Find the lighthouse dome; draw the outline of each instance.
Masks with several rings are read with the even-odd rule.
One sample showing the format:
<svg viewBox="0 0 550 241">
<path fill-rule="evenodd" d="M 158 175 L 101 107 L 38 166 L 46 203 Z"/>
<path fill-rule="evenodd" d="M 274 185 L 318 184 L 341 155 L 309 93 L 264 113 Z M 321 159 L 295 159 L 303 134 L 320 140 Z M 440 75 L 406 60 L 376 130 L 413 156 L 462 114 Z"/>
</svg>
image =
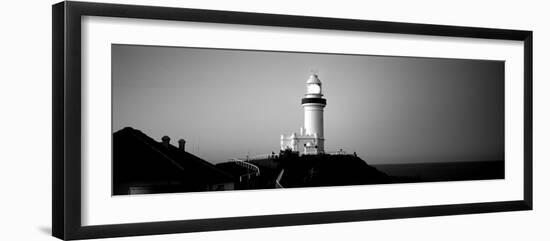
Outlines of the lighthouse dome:
<svg viewBox="0 0 550 241">
<path fill-rule="evenodd" d="M 312 74 L 307 81 L 306 84 L 321 84 L 321 82 L 317 75 L 318 74 Z"/>
</svg>

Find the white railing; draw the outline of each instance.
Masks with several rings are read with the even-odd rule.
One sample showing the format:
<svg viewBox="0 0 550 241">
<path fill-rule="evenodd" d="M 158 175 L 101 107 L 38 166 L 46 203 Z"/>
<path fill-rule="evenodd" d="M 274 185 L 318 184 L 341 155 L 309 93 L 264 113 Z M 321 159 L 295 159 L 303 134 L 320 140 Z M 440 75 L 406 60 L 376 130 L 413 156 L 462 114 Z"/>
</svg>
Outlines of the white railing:
<svg viewBox="0 0 550 241">
<path fill-rule="evenodd" d="M 326 154 L 333 155 L 351 155 L 353 154 L 348 154 L 348 153 L 342 150 L 338 150 L 340 151 L 328 152 L 326 152 Z"/>
<path fill-rule="evenodd" d="M 285 188 L 280 184 L 280 180 L 281 180 L 284 173 L 284 169 L 282 169 L 280 173 L 279 173 L 277 178 L 275 182 L 276 186 L 276 188 Z"/>
<path fill-rule="evenodd" d="M 252 171 L 256 177 L 260 175 L 260 171 L 259 167 L 253 164 L 246 161 L 234 158 L 229 160 L 234 163 L 245 168 Z"/>
<path fill-rule="evenodd" d="M 246 159 L 247 161 L 260 160 L 272 158 L 279 157 L 279 155 L 278 153 L 274 154 L 272 153 L 270 154 L 263 154 L 255 155 L 251 157 L 246 157 Z M 340 150 L 339 151 L 325 152 L 325 154 L 334 155 L 354 155 L 346 152 L 347 151 Z"/>
</svg>

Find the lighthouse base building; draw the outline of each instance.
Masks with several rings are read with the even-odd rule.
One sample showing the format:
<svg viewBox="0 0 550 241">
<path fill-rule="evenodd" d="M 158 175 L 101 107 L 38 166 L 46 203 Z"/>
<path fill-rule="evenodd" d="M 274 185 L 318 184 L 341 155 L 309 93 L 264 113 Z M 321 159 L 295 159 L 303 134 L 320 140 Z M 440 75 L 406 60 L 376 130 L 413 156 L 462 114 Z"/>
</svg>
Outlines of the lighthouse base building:
<svg viewBox="0 0 550 241">
<path fill-rule="evenodd" d="M 293 133 L 286 137 L 283 135 L 281 135 L 281 150 L 289 149 L 295 152 L 299 152 L 301 154 L 319 154 L 324 153 L 324 139 L 320 138 L 317 134 L 311 135 L 305 134 L 302 127 L 299 134 Z"/>
<path fill-rule="evenodd" d="M 324 147 L 323 112 L 326 105 L 326 101 L 323 97 L 321 86 L 321 82 L 316 74 L 312 74 L 306 83 L 307 90 L 305 97 L 301 99 L 301 104 L 304 110 L 304 126 L 300 128 L 299 134 L 293 133 L 288 136 L 281 135 L 280 143 L 281 147 L 281 150 L 285 150 L 289 149 L 295 152 L 299 152 L 301 154 L 312 155 L 324 153 Z"/>
</svg>

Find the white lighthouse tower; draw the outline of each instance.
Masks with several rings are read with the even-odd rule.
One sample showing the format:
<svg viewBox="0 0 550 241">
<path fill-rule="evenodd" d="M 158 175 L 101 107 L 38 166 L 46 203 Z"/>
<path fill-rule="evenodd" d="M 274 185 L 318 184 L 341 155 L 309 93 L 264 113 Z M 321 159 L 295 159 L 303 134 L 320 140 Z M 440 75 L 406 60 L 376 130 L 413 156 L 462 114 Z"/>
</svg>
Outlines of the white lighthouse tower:
<svg viewBox="0 0 550 241">
<path fill-rule="evenodd" d="M 326 99 L 323 98 L 321 82 L 316 74 L 312 74 L 306 82 L 306 96 L 301 100 L 301 104 L 304 110 L 304 124 L 300 131 L 299 135 L 293 132 L 290 136 L 281 135 L 281 150 L 290 149 L 298 152 L 301 154 L 319 154 L 324 153 L 324 135 L 323 114 L 324 108 L 326 105 Z"/>
</svg>

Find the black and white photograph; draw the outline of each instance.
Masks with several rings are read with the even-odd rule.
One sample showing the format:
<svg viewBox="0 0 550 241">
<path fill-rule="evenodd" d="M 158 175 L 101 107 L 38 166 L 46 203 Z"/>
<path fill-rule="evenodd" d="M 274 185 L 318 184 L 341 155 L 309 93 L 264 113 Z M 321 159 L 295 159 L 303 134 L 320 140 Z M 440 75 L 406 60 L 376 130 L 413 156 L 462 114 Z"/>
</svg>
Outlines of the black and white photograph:
<svg viewBox="0 0 550 241">
<path fill-rule="evenodd" d="M 505 172 L 505 102 L 504 93 L 505 62 L 497 60 L 460 59 L 303 52 L 112 44 L 111 49 L 112 119 L 112 195 L 122 195 L 326 187 L 357 185 L 395 185 L 403 183 L 441 182 L 503 179 Z"/>
<path fill-rule="evenodd" d="M 550 155 L 548 151 L 550 131 L 550 22 L 546 1 L 448 1 L 426 0 L 411 1 L 225 0 L 27 0 L 5 2 L 1 16 L 2 32 L 0 181 L 3 185 L 0 212 L 0 241 L 111 240 L 142 241 L 363 241 L 367 240 L 428 241 L 549 241 L 550 199 Z"/>
</svg>

